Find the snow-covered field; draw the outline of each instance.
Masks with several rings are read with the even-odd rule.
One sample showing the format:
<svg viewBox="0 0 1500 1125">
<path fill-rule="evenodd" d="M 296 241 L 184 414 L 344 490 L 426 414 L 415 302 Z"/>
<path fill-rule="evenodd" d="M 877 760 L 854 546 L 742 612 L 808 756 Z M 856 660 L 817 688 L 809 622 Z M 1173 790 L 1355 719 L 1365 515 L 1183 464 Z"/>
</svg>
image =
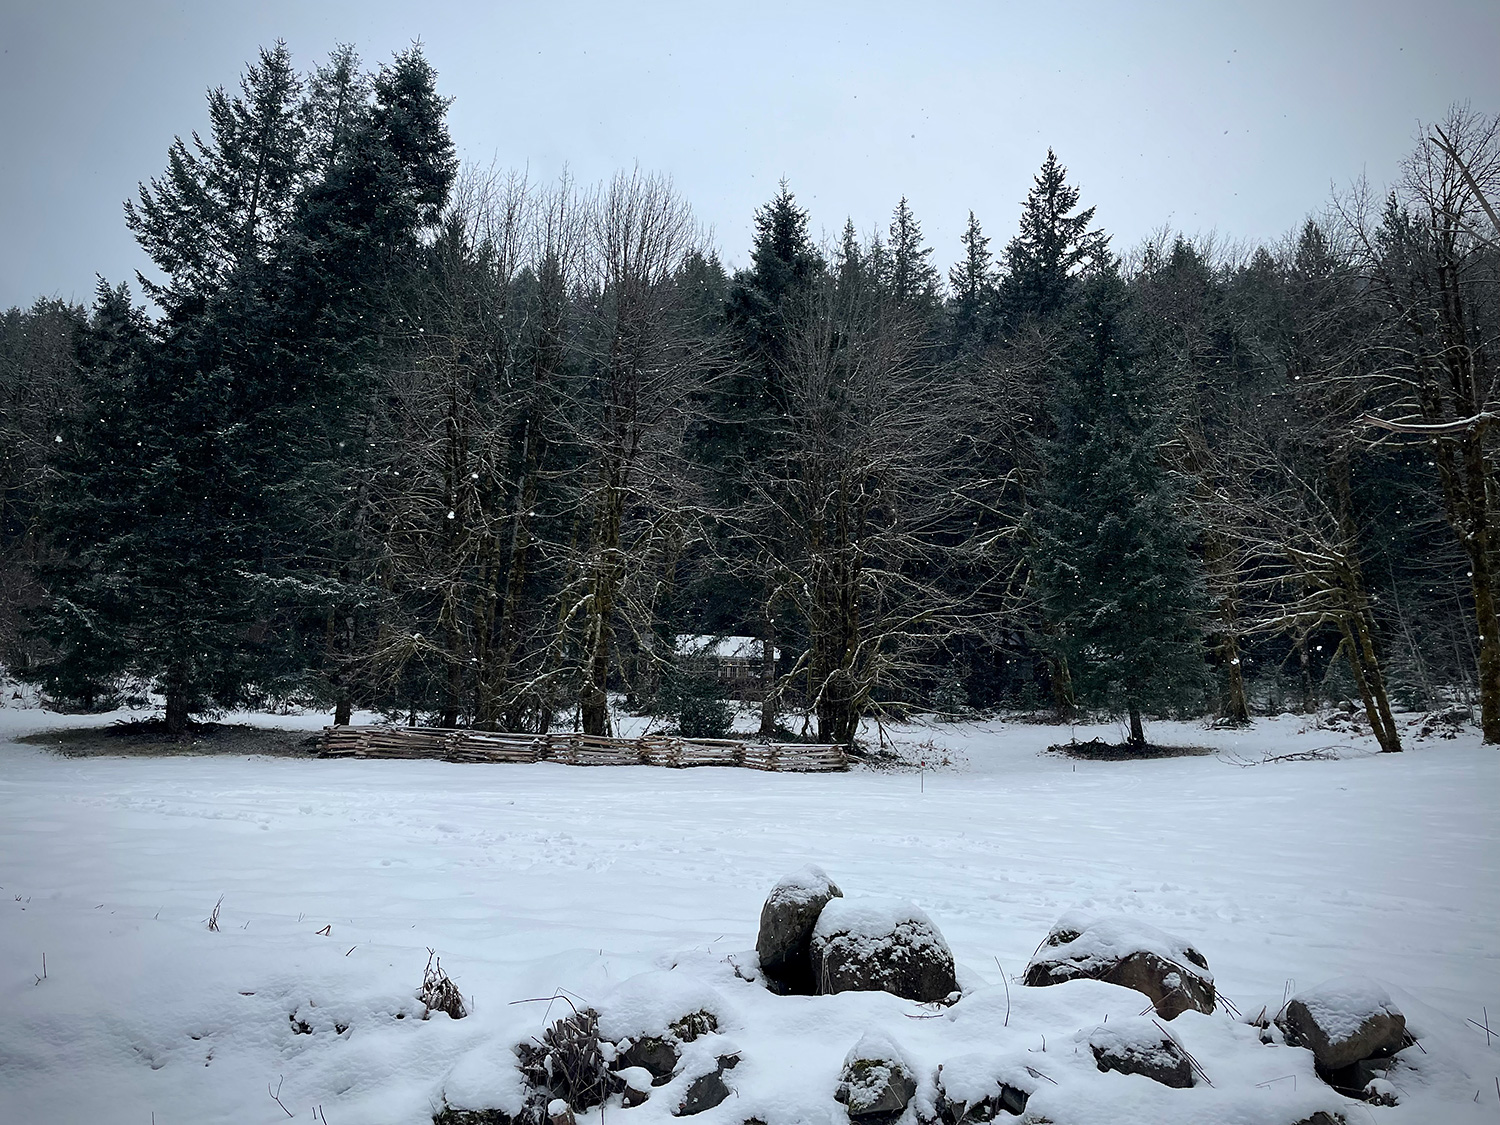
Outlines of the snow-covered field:
<svg viewBox="0 0 1500 1125">
<path fill-rule="evenodd" d="M 949 752 L 955 764 L 933 771 L 804 776 L 721 769 L 684 770 L 203 757 L 66 759 L 9 739 L 24 731 L 79 722 L 29 709 L 0 712 L 0 1122 L 32 1123 L 325 1121 L 338 1125 L 424 1125 L 445 1097 L 470 1107 L 503 1104 L 516 1080 L 511 1046 L 567 1011 L 566 1004 L 518 1003 L 564 990 L 608 1012 L 622 981 L 652 970 L 680 990 L 713 992 L 723 1039 L 742 1053 L 736 1096 L 697 1119 L 706 1125 L 848 1120 L 832 1096 L 844 1055 L 867 1030 L 885 1032 L 923 1069 L 979 1051 L 1025 1060 L 1059 1084 L 1039 1083 L 1032 1107 L 1063 1125 L 1187 1122 L 1287 1125 L 1316 1108 L 1342 1106 L 1349 1122 L 1499 1122 L 1500 1048 L 1465 1019 L 1500 1021 L 1500 755 L 1472 737 L 1416 743 L 1403 755 L 1370 755 L 1365 741 L 1278 718 L 1239 733 L 1160 723 L 1153 739 L 1213 746 L 1248 759 L 1336 744 L 1344 760 L 1275 762 L 1241 769 L 1217 755 L 1113 764 L 1039 755 L 1058 729 L 1001 723 L 902 728 L 899 738 Z M 1247 1015 L 1327 978 L 1357 973 L 1384 982 L 1422 1039 L 1392 1074 L 1402 1103 L 1390 1109 L 1345 1102 L 1318 1082 L 1302 1049 L 1259 1045 L 1252 1027 L 1189 1012 L 1171 1024 L 1215 1084 L 1178 1092 L 1139 1077 L 1099 1073 L 1075 1034 L 1140 1012 L 1140 994 L 1089 981 L 1029 990 L 1015 981 L 1053 921 L 1069 909 L 1132 915 L 1187 939 L 1208 957 L 1221 991 Z M 734 962 L 752 964 L 759 905 L 780 874 L 816 861 L 850 895 L 896 895 L 921 905 L 946 935 L 966 998 L 940 1016 L 884 993 L 780 998 L 735 977 Z M 467 1020 L 423 1019 L 415 995 L 431 947 L 474 1007 Z M 663 1122 L 676 1101 L 667 1090 L 614 1119 Z M 263 717 L 262 723 L 318 727 L 321 717 Z M 222 894 L 218 933 L 204 924 Z"/>
</svg>

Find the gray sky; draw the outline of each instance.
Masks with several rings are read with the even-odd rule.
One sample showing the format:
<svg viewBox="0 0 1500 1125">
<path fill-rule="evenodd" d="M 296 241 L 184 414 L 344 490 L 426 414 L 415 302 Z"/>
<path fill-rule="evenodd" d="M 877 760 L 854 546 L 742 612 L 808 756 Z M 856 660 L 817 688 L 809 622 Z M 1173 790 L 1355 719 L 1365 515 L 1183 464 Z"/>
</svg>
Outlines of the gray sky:
<svg viewBox="0 0 1500 1125">
<path fill-rule="evenodd" d="M 1020 202 L 1050 143 L 1123 251 L 1163 224 L 1240 239 L 1274 240 L 1360 174 L 1388 183 L 1419 128 L 1459 100 L 1487 113 L 1500 111 L 1500 0 L 1255 0 L 1248 2 L 811 3 L 431 2 L 257 0 L 235 5 L 141 0 L 0 0 L 0 309 L 46 294 L 88 300 L 95 272 L 126 280 L 145 262 L 124 227 L 120 205 L 139 181 L 160 172 L 172 137 L 206 127 L 205 89 L 234 83 L 258 46 L 284 37 L 304 70 L 339 40 L 354 42 L 371 64 L 420 37 L 453 103 L 449 125 L 465 160 L 528 168 L 533 180 L 550 180 L 566 165 L 585 182 L 634 163 L 672 175 L 732 264 L 746 262 L 752 214 L 785 175 L 819 230 L 833 236 L 851 215 L 862 232 L 885 224 L 899 196 L 907 194 L 943 268 L 959 256 L 958 236 L 972 207 L 998 250 L 1014 232 Z"/>
</svg>

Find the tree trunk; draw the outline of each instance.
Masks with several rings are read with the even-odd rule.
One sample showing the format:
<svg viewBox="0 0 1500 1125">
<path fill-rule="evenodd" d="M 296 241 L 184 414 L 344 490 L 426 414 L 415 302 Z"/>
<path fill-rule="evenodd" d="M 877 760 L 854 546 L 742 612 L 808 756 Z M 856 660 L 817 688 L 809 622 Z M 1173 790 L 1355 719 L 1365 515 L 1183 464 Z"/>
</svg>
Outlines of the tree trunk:
<svg viewBox="0 0 1500 1125">
<path fill-rule="evenodd" d="M 1133 700 L 1127 703 L 1130 727 L 1129 746 L 1136 751 L 1144 751 L 1147 746 L 1140 709 Z"/>
<path fill-rule="evenodd" d="M 333 721 L 335 725 L 350 725 L 352 716 L 352 702 L 348 694 L 342 694 L 336 701 Z"/>
<path fill-rule="evenodd" d="M 1399 733 L 1392 714 L 1382 674 L 1375 656 L 1372 637 L 1367 624 L 1357 615 L 1349 615 L 1339 621 L 1343 635 L 1343 645 L 1373 733 L 1383 752 L 1398 752 L 1402 750 Z"/>
<path fill-rule="evenodd" d="M 165 723 L 167 735 L 170 739 L 180 741 L 185 739 L 189 717 L 189 699 L 184 675 L 178 669 L 172 669 L 168 674 L 164 689 L 165 699 Z"/>
<path fill-rule="evenodd" d="M 1475 550 L 1470 553 L 1476 620 L 1479 632 L 1478 677 L 1483 741 L 1488 744 L 1500 744 L 1500 616 L 1497 612 L 1489 550 Z"/>
<path fill-rule="evenodd" d="M 762 656 L 761 679 L 762 697 L 759 733 L 764 736 L 774 736 L 776 732 L 776 716 L 777 712 L 776 689 L 777 680 L 775 654 L 775 628 L 774 619 L 768 610 L 762 642 Z"/>
<path fill-rule="evenodd" d="M 1298 654 L 1302 700 L 1301 709 L 1304 714 L 1316 714 L 1317 706 L 1315 684 L 1312 676 L 1306 634 L 1298 638 L 1296 648 Z"/>
<path fill-rule="evenodd" d="M 1249 725 L 1250 717 L 1242 670 L 1242 662 L 1236 637 L 1233 632 L 1225 632 L 1219 649 L 1226 673 L 1224 718 L 1236 725 Z"/>
<path fill-rule="evenodd" d="M 1065 657 L 1049 653 L 1045 658 L 1055 714 L 1059 722 L 1072 722 L 1076 714 L 1075 704 L 1069 669 Z"/>
</svg>

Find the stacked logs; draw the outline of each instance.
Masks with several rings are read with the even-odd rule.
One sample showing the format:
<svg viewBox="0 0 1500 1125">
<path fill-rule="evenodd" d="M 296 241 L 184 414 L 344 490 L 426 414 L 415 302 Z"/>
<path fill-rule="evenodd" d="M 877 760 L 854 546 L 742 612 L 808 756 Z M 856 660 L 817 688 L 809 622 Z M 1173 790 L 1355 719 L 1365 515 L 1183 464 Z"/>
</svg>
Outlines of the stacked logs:
<svg viewBox="0 0 1500 1125">
<path fill-rule="evenodd" d="M 692 739 L 656 734 L 630 739 L 563 733 L 545 735 L 393 726 L 331 726 L 324 731 L 320 756 L 334 758 L 425 758 L 465 762 L 534 762 L 546 760 L 571 765 L 647 765 L 681 768 L 700 766 L 736 766 L 778 772 L 836 772 L 848 769 L 848 754 L 843 746 L 793 743 L 762 743 L 731 739 Z"/>
</svg>

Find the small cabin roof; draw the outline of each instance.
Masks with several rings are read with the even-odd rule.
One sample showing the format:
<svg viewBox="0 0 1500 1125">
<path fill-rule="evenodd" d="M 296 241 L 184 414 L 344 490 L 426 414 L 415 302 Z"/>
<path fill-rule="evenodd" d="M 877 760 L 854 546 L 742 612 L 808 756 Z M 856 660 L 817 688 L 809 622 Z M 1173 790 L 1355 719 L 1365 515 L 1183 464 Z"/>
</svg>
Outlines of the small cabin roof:
<svg viewBox="0 0 1500 1125">
<path fill-rule="evenodd" d="M 762 657 L 762 638 L 734 635 L 704 635 L 678 634 L 675 639 L 675 651 L 677 655 L 732 660 L 759 661 Z M 778 648 L 775 655 L 779 660 L 781 653 Z"/>
</svg>

